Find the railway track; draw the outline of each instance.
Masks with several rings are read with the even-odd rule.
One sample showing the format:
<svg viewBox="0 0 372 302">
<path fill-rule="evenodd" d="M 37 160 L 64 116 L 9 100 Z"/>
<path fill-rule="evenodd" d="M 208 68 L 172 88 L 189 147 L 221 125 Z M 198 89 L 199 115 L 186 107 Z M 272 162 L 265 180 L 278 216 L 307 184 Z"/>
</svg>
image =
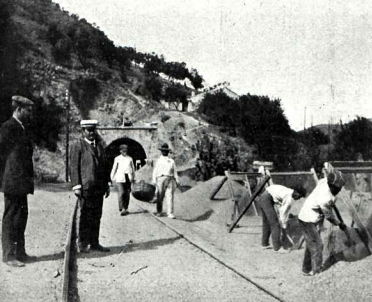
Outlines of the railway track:
<svg viewBox="0 0 372 302">
<path fill-rule="evenodd" d="M 77 211 L 77 207 L 78 203 L 76 202 L 73 213 L 70 220 L 69 225 L 66 241 L 64 254 L 63 273 L 62 290 L 61 301 L 66 302 L 75 301 L 74 292 L 72 286 L 73 281 L 74 265 L 76 261 L 76 245 L 74 244 L 76 236 L 75 235 L 75 224 Z"/>
<path fill-rule="evenodd" d="M 75 228 L 74 223 L 76 215 L 77 207 L 76 205 L 69 226 L 68 235 L 66 240 L 63 276 L 62 292 L 61 301 L 66 302 L 81 301 L 77 294 L 78 291 L 76 287 L 78 287 L 79 283 L 77 276 L 77 256 L 75 240 Z M 263 296 L 267 296 L 268 300 L 285 301 L 279 297 L 268 289 L 255 282 L 238 270 L 227 264 L 223 260 L 209 252 L 180 231 L 174 228 L 165 221 L 153 215 L 148 213 L 148 211 L 137 203 L 136 205 L 144 212 L 146 212 L 155 220 L 171 231 L 175 233 L 178 237 L 184 239 L 189 244 L 215 261 L 220 265 L 229 270 L 247 283 L 256 287 L 261 292 Z"/>
</svg>

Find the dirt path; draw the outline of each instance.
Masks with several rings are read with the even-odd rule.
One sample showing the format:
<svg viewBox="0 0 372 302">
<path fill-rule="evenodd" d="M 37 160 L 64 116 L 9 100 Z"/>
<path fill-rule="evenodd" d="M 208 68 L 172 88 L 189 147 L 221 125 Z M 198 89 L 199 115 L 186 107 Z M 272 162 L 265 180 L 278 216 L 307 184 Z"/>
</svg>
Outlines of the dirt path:
<svg viewBox="0 0 372 302">
<path fill-rule="evenodd" d="M 78 259 L 78 284 L 80 301 L 240 301 L 275 301 L 275 300 L 191 244 L 150 215 L 142 210 L 132 201 L 130 208 L 131 214 L 125 217 L 119 216 L 115 196 L 106 201 L 102 225 L 102 244 L 111 248 L 110 253 L 92 253 Z"/>
<path fill-rule="evenodd" d="M 62 273 L 64 250 L 64 246 L 66 242 L 68 223 L 72 213 L 75 201 L 69 193 L 65 192 L 50 192 L 37 190 L 34 195 L 29 195 L 29 218 L 25 236 L 26 242 L 26 253 L 37 257 L 36 262 L 27 264 L 24 268 L 10 268 L 0 261 L 0 301 L 44 301 L 48 302 L 55 301 L 60 301 L 61 277 L 58 272 Z M 2 218 L 4 204 L 3 199 L 3 195 L 1 192 L 0 197 L 0 222 Z M 0 252 L 0 259 L 2 259 L 2 249 Z"/>
<path fill-rule="evenodd" d="M 132 200 L 130 210 L 134 213 L 125 217 L 119 216 L 115 192 L 105 201 L 101 229 L 101 243 L 112 250 L 108 253 L 93 253 L 78 257 L 78 291 L 79 301 L 271 301 L 268 296 L 246 280 L 250 280 L 285 301 L 372 301 L 371 274 L 372 256 L 356 262 L 340 262 L 321 274 L 314 277 L 301 276 L 303 249 L 286 254 L 277 254 L 270 250 L 262 251 L 260 247 L 261 221 L 259 217 L 247 216 L 240 223 L 241 227 L 229 234 L 224 223 L 228 220 L 230 205 L 225 192 L 221 193 L 215 201 L 208 201 L 210 183 L 205 183 L 189 193 L 177 194 L 175 212 L 178 219 L 155 218 L 150 215 L 155 205 Z M 50 192 L 39 190 L 29 198 L 29 221 L 26 233 L 26 244 L 27 252 L 38 257 L 37 261 L 18 269 L 11 269 L 0 262 L 0 301 L 56 301 L 60 300 L 61 277 L 56 275 L 57 270 L 62 270 L 63 254 L 69 220 L 73 210 L 75 199 L 70 192 Z M 3 213 L 3 197 L 0 193 L 0 213 Z"/>
</svg>

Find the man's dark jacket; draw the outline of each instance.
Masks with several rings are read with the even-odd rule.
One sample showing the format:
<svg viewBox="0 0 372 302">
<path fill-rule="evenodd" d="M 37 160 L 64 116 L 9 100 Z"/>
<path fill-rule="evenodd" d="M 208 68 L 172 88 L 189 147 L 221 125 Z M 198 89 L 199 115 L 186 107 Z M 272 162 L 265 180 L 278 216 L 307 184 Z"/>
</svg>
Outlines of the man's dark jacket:
<svg viewBox="0 0 372 302">
<path fill-rule="evenodd" d="M 83 139 L 79 139 L 71 146 L 70 155 L 70 173 L 72 186 L 82 185 L 82 191 L 93 190 L 105 193 L 108 187 L 108 183 L 110 180 L 105 153 L 101 144 L 98 142 L 96 147 L 91 146 L 88 142 Z"/>
<path fill-rule="evenodd" d="M 14 195 L 22 195 L 33 194 L 34 190 L 34 185 L 33 174 L 34 174 L 32 157 L 33 153 L 33 145 L 30 137 L 15 118 L 11 117 L 10 119 L 3 123 L 0 129 L 0 175 L 1 187 L 5 194 Z"/>
</svg>

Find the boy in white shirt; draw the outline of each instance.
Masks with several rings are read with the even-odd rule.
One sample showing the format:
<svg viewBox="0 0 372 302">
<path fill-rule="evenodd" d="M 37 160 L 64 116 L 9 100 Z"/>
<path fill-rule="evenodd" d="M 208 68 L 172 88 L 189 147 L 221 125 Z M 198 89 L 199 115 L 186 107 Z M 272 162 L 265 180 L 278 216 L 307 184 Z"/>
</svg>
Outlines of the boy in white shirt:
<svg viewBox="0 0 372 302">
<path fill-rule="evenodd" d="M 258 207 L 262 210 L 262 244 L 263 248 L 269 248 L 269 238 L 271 234 L 274 251 L 280 251 L 282 245 L 281 242 L 281 229 L 286 230 L 292 203 L 292 200 L 298 200 L 301 198 L 306 196 L 306 190 L 301 186 L 296 186 L 293 190 L 284 186 L 275 184 L 266 188 L 266 190 L 259 199 L 257 203 Z M 274 205 L 277 205 L 278 210 L 275 209 Z"/>
<path fill-rule="evenodd" d="M 128 146 L 124 144 L 120 146 L 120 155 L 115 158 L 111 173 L 111 180 L 116 182 L 117 187 L 118 191 L 118 198 L 119 210 L 122 216 L 129 214 L 128 209 L 129 205 L 131 188 L 131 184 L 135 179 L 135 171 L 132 157 L 128 156 Z"/>
<path fill-rule="evenodd" d="M 164 143 L 159 149 L 162 154 L 156 163 L 153 173 L 152 182 L 156 184 L 157 190 L 156 207 L 158 212 L 154 213 L 157 217 L 162 215 L 163 200 L 165 200 L 167 204 L 167 214 L 168 218 L 174 219 L 174 192 L 176 188 L 176 185 L 179 185 L 179 181 L 174 160 L 168 156 L 170 150 L 168 144 Z"/>
</svg>

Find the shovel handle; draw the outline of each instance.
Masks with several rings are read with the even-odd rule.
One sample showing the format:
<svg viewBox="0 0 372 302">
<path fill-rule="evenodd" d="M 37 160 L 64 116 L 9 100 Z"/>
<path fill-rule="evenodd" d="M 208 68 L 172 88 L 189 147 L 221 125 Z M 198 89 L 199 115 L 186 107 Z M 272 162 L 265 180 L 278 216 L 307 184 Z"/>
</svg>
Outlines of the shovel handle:
<svg viewBox="0 0 372 302">
<path fill-rule="evenodd" d="M 343 230 L 345 234 L 350 245 L 350 246 L 354 246 L 354 243 L 347 228 Z M 335 204 L 334 206 L 333 204 L 333 208 L 335 212 L 337 217 L 341 223 L 345 223 L 344 222 L 338 209 Z"/>
<path fill-rule="evenodd" d="M 285 229 L 282 229 L 282 231 L 284 235 L 288 240 L 291 244 L 293 247 L 295 245 L 293 240 L 289 234 L 287 233 Z"/>
</svg>

